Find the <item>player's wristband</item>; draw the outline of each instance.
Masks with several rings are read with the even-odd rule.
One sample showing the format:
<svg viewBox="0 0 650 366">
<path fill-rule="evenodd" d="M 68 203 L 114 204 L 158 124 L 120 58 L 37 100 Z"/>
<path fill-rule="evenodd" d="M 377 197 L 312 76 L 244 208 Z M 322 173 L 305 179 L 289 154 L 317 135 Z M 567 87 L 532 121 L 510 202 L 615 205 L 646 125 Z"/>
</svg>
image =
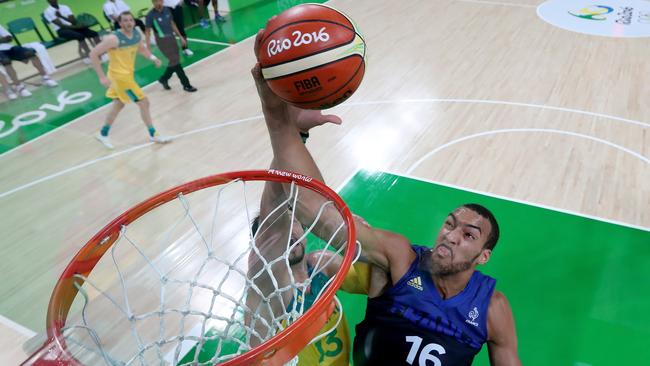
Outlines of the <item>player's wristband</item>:
<svg viewBox="0 0 650 366">
<path fill-rule="evenodd" d="M 152 53 L 149 57 L 149 58 L 151 61 L 155 61 L 159 59 L 154 55 Z"/>
<path fill-rule="evenodd" d="M 307 132 L 300 131 L 299 133 L 303 143 L 307 143 L 306 142 L 309 137 L 309 133 Z"/>
</svg>

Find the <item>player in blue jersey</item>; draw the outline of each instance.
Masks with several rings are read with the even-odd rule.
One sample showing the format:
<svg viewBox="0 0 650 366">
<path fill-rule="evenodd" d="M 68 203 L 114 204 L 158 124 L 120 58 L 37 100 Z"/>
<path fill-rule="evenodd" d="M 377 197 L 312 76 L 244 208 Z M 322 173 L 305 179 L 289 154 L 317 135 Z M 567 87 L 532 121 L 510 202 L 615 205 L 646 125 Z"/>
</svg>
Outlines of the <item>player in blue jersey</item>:
<svg viewBox="0 0 650 366">
<path fill-rule="evenodd" d="M 354 349 L 355 366 L 372 365 L 390 365 L 447 366 L 470 365 L 483 344 L 487 343 L 491 365 L 496 366 L 521 366 L 517 350 L 517 340 L 512 312 L 506 297 L 495 289 L 495 280 L 477 271 L 476 266 L 488 263 L 499 236 L 499 229 L 493 215 L 481 205 L 467 204 L 459 207 L 450 213 L 438 233 L 435 245 L 432 249 L 412 245 L 403 235 L 370 227 L 361 220 L 356 222 L 357 236 L 362 245 L 363 257 L 372 264 L 372 270 L 366 319 L 358 326 Z M 276 168 L 306 175 L 322 181 L 323 177 L 309 152 L 300 139 L 299 130 L 292 117 L 298 111 L 273 94 L 263 79 L 258 64 L 252 70 L 270 137 Z M 296 210 L 297 217 L 303 222 L 312 222 L 323 200 L 319 195 L 306 192 Z M 260 30 L 255 44 L 256 52 L 263 34 Z M 317 225 L 314 233 L 328 229 Z"/>
</svg>

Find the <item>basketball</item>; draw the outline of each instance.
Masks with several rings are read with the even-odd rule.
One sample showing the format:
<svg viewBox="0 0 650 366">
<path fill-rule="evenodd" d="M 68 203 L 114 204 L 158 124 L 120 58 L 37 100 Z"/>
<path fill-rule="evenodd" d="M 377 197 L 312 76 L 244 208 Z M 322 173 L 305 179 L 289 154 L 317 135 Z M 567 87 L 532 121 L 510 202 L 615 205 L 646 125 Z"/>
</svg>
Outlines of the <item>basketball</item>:
<svg viewBox="0 0 650 366">
<path fill-rule="evenodd" d="M 318 4 L 303 4 L 287 10 L 268 21 L 259 49 L 258 58 L 264 78 L 272 91 L 286 102 L 305 109 L 325 109 L 333 107 L 348 99 L 356 90 L 360 84 L 364 75 L 366 49 L 364 40 L 353 21 L 346 15 L 331 7 Z"/>
</svg>

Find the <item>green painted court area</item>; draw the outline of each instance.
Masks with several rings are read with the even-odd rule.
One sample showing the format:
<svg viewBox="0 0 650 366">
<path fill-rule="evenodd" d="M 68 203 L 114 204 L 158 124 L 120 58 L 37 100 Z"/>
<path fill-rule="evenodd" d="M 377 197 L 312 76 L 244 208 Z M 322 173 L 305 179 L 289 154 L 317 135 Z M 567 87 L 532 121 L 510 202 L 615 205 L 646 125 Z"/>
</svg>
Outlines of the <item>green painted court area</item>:
<svg viewBox="0 0 650 366">
<path fill-rule="evenodd" d="M 520 356 L 524 365 L 569 365 L 573 366 L 602 365 L 646 365 L 650 359 L 650 318 L 644 315 L 650 307 L 650 232 L 482 195 L 431 183 L 384 173 L 360 171 L 339 193 L 355 213 L 365 218 L 371 225 L 404 234 L 414 243 L 431 246 L 446 214 L 463 203 L 475 202 L 490 208 L 498 219 L 501 230 L 501 238 L 489 263 L 481 271 L 497 278 L 497 288 L 507 296 L 513 309 L 518 334 Z M 350 325 L 355 324 L 363 318 L 365 299 L 340 293 Z M 489 365 L 486 346 L 475 360 L 474 365 Z"/>
<path fill-rule="evenodd" d="M 492 197 L 387 173 L 360 171 L 341 189 L 340 194 L 354 212 L 365 218 L 372 226 L 402 233 L 414 243 L 432 246 L 440 226 L 449 212 L 463 203 L 479 203 L 493 211 L 500 224 L 501 238 L 489 263 L 479 270 L 497 278 L 497 288 L 507 296 L 513 309 L 518 334 L 520 358 L 525 366 L 569 365 L 573 366 L 644 365 L 650 360 L 650 318 L 644 316 L 650 305 L 650 232 Z M 366 300 L 364 296 L 351 295 L 338 291 L 353 334 L 355 325 L 364 318 Z M 473 365 L 489 365 L 487 350 L 484 346 Z M 201 359 L 206 361 L 215 350 L 205 345 Z M 193 360 L 192 351 L 183 361 Z"/>
<path fill-rule="evenodd" d="M 0 103 L 0 154 L 8 151 L 70 122 L 111 102 L 105 95 L 105 91 L 91 67 L 87 66 L 80 72 L 63 79 L 56 78 L 60 86 L 53 88 L 42 87 L 32 91 L 31 97 Z M 190 57 L 182 56 L 182 65 L 186 67 L 256 34 L 259 29 L 264 27 L 267 20 L 292 6 L 307 2 L 325 3 L 325 0 L 309 1 L 292 1 L 264 0 L 230 12 L 226 17 L 226 22 L 222 24 L 210 23 L 210 27 L 205 29 L 195 26 L 188 28 L 187 33 L 190 47 L 195 54 Z M 149 61 L 138 56 L 135 73 L 138 84 L 144 86 L 155 83 L 164 71 L 165 61 L 162 68 L 158 69 Z M 38 21 L 39 13 L 46 6 L 44 1 L 38 7 L 31 3 L 23 8 L 13 8 L 13 17 L 30 16 Z M 166 60 L 155 46 L 152 51 L 161 59 Z M 100 9 L 103 1 L 93 0 L 95 8 Z M 91 11 L 85 1 L 79 11 Z M 98 115 L 97 128 L 101 126 L 104 116 Z M 5 23 L 10 19 L 5 15 L 0 20 Z M 74 12 L 77 4 L 69 3 Z M 192 81 L 192 73 L 190 68 L 187 74 Z"/>
</svg>

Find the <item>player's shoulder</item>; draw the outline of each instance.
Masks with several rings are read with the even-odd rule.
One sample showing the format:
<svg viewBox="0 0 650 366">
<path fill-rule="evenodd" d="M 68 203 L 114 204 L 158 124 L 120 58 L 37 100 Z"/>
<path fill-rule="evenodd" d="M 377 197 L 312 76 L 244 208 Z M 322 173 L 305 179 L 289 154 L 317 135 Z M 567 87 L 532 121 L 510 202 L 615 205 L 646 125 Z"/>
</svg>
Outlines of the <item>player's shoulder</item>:
<svg viewBox="0 0 650 366">
<path fill-rule="evenodd" d="M 490 306 L 496 306 L 496 307 L 500 306 L 509 305 L 508 301 L 505 295 L 500 291 L 496 289 L 495 288 L 491 296 L 490 302 Z"/>
<path fill-rule="evenodd" d="M 494 324 L 498 324 L 503 318 L 511 317 L 512 311 L 508 300 L 506 296 L 500 291 L 495 289 L 492 294 L 489 304 L 488 311 L 488 321 Z"/>
<path fill-rule="evenodd" d="M 101 42 L 104 43 L 111 45 L 117 45 L 119 42 L 119 38 L 115 31 L 106 35 L 103 37 Z"/>
</svg>

